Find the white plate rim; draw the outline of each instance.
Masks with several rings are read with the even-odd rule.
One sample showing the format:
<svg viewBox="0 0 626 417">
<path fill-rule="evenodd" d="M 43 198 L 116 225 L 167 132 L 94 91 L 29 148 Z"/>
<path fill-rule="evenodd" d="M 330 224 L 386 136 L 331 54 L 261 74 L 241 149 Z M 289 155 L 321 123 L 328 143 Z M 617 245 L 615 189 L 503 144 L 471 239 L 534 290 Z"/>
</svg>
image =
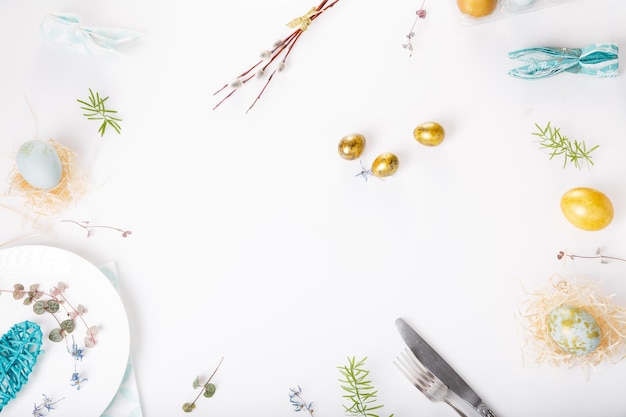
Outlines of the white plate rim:
<svg viewBox="0 0 626 417">
<path fill-rule="evenodd" d="M 46 382 L 57 394 L 56 399 L 64 398 L 55 405 L 58 415 L 79 411 L 82 417 L 99 417 L 106 409 L 117 392 L 126 372 L 130 350 L 130 330 L 127 314 L 116 288 L 101 270 L 86 259 L 75 253 L 55 246 L 39 245 L 23 245 L 0 249 L 0 286 L 4 290 L 13 288 L 14 281 L 22 283 L 26 287 L 37 282 L 45 292 L 59 281 L 68 281 L 69 288 L 66 293 L 69 302 L 74 305 L 83 304 L 89 311 L 84 315 L 90 326 L 98 326 L 97 343 L 94 348 L 85 348 L 85 357 L 78 364 L 80 371 L 88 370 L 92 376 L 79 391 L 70 386 L 73 358 L 66 352 L 65 343 L 58 344 L 48 340 L 49 329 L 56 326 L 51 318 L 36 315 L 29 306 L 24 306 L 20 300 L 14 300 L 11 294 L 3 293 L 0 297 L 0 308 L 6 313 L 8 303 L 10 311 L 17 312 L 17 317 L 4 319 L 0 316 L 0 334 L 7 332 L 12 324 L 27 320 L 39 323 L 43 334 L 42 353 L 39 357 L 29 381 L 5 407 L 2 411 L 9 414 L 31 415 L 35 403 L 40 403 L 44 394 L 55 400 L 53 393 L 40 392 L 44 383 L 37 382 L 47 370 L 56 368 L 51 359 L 43 370 L 39 361 L 45 363 L 46 354 L 59 360 L 59 355 L 66 355 L 68 362 L 62 365 L 67 368 L 67 374 L 60 378 L 55 371 L 54 379 L 66 384 L 53 384 Z M 75 340 L 80 347 L 84 347 L 82 340 L 85 330 L 83 326 Z M 21 265 L 22 260 L 34 260 L 32 265 Z M 105 313 L 101 307 L 105 302 L 110 310 Z M 45 266 L 52 268 L 48 271 L 36 270 Z M 49 280 L 41 278 L 45 274 L 50 276 Z M 37 281 L 27 281 L 25 275 Z M 107 354 L 115 358 L 102 359 Z M 73 273 L 80 273 L 80 276 L 69 276 Z M 84 295 L 89 295 L 85 301 Z M 95 315 L 96 321 L 91 320 Z"/>
</svg>

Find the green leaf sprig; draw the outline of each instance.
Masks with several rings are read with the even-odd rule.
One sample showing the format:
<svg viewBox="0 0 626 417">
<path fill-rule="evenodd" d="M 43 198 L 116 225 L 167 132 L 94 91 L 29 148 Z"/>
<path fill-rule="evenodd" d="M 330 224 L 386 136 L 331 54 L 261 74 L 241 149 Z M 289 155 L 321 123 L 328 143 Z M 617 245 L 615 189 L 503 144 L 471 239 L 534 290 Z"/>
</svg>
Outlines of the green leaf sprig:
<svg viewBox="0 0 626 417">
<path fill-rule="evenodd" d="M 121 132 L 121 127 L 118 122 L 122 121 L 121 119 L 114 116 L 112 116 L 118 112 L 115 110 L 106 109 L 105 103 L 110 97 L 101 98 L 98 92 L 94 93 L 89 87 L 89 96 L 88 98 L 89 102 L 78 99 L 76 100 L 83 106 L 79 107 L 87 112 L 82 114 L 90 120 L 102 120 L 102 123 L 98 131 L 102 137 L 105 133 L 107 126 L 111 126 L 119 135 Z"/>
<path fill-rule="evenodd" d="M 347 415 L 369 417 L 380 417 L 372 412 L 381 409 L 384 405 L 376 404 L 377 398 L 377 392 L 369 379 L 369 371 L 364 368 L 366 357 L 357 362 L 355 357 L 348 357 L 348 366 L 337 366 L 343 378 L 338 381 L 342 383 L 341 387 L 347 394 L 341 396 L 348 401 L 348 405 L 343 405 L 345 411 Z M 393 417 L 392 413 L 389 417 Z"/>
<path fill-rule="evenodd" d="M 216 391 L 216 386 L 210 382 L 218 370 L 224 358 L 222 357 L 220 361 L 215 369 L 211 375 L 205 383 L 201 383 L 199 377 L 195 378 L 192 385 L 194 390 L 200 388 L 201 388 L 200 392 L 192 402 L 187 402 L 183 404 L 182 408 L 184 412 L 192 412 L 196 408 L 195 404 L 202 394 L 206 398 L 211 398 Z"/>
<path fill-rule="evenodd" d="M 563 165 L 564 169 L 568 162 L 572 162 L 576 168 L 581 169 L 579 160 L 584 160 L 589 165 L 594 165 L 590 154 L 600 146 L 598 144 L 590 149 L 587 149 L 585 142 L 581 141 L 571 140 L 561 133 L 559 128 L 553 128 L 549 121 L 545 128 L 541 128 L 536 122 L 535 125 L 539 131 L 532 134 L 540 139 L 539 142 L 542 149 L 545 148 L 551 150 L 550 159 L 552 159 L 556 156 L 563 155 L 564 160 Z"/>
</svg>

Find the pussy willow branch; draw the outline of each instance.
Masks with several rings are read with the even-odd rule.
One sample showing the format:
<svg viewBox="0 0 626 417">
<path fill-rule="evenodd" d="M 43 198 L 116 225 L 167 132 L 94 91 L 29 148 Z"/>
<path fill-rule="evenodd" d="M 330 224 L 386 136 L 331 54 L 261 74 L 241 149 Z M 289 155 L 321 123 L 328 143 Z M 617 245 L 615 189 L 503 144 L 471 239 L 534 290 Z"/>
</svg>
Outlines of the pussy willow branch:
<svg viewBox="0 0 626 417">
<path fill-rule="evenodd" d="M 296 43 L 304 31 L 308 28 L 309 24 L 319 17 L 322 13 L 335 5 L 341 0 L 324 0 L 304 17 L 305 21 L 289 35 L 281 41 L 277 42 L 269 52 L 268 56 L 259 60 L 258 62 L 239 75 L 234 82 L 227 83 L 213 94 L 215 96 L 226 90 L 229 86 L 233 89 L 213 107 L 213 110 L 217 109 L 221 104 L 233 95 L 235 91 L 255 77 L 264 75 L 270 66 L 278 60 L 282 54 L 282 58 L 275 69 L 271 72 L 259 93 L 247 110 L 246 113 L 251 110 L 260 99 L 276 73 L 282 71 L 285 67 L 286 60 L 291 53 Z M 258 68 L 259 72 L 255 72 Z"/>
</svg>

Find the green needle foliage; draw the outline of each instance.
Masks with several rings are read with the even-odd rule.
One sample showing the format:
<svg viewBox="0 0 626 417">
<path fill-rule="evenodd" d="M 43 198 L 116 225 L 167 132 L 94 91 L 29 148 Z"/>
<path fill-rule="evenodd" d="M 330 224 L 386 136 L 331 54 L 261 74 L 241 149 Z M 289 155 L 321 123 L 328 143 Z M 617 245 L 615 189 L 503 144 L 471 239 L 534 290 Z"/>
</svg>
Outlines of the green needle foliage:
<svg viewBox="0 0 626 417">
<path fill-rule="evenodd" d="M 118 122 L 123 120 L 113 116 L 118 111 L 107 109 L 104 104 L 109 97 L 101 98 L 98 92 L 95 93 L 89 88 L 89 102 L 78 99 L 77 101 L 82 104 L 81 109 L 87 112 L 82 114 L 90 120 L 99 120 L 103 121 L 98 131 L 102 137 L 104 134 L 107 126 L 111 126 L 119 135 L 121 131 L 121 127 Z"/>
<path fill-rule="evenodd" d="M 538 137 L 541 148 L 551 149 L 550 160 L 556 156 L 563 155 L 564 160 L 563 165 L 564 169 L 568 162 L 572 162 L 576 168 L 581 169 L 579 160 L 584 160 L 589 165 L 593 165 L 591 153 L 600 146 L 597 145 L 588 150 L 584 141 L 579 142 L 575 140 L 573 141 L 561 134 L 559 128 L 553 128 L 549 121 L 545 128 L 541 128 L 536 122 L 535 125 L 539 131 L 531 134 Z"/>
<path fill-rule="evenodd" d="M 348 366 L 337 366 L 343 378 L 339 379 L 341 383 L 341 388 L 347 393 L 341 397 L 347 399 L 349 405 L 343 405 L 345 411 L 347 415 L 369 417 L 380 417 L 372 412 L 378 410 L 384 406 L 376 404 L 377 396 L 377 392 L 372 384 L 372 381 L 368 379 L 369 371 L 363 368 L 367 357 L 365 357 L 357 362 L 354 357 L 348 358 Z"/>
</svg>

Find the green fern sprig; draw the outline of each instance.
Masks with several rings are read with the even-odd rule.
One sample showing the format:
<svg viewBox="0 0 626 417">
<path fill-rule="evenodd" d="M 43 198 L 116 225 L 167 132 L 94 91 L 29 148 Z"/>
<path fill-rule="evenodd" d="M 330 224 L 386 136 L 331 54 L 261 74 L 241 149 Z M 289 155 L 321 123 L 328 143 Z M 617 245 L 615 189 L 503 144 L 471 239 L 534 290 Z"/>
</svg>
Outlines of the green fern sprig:
<svg viewBox="0 0 626 417">
<path fill-rule="evenodd" d="M 82 114 L 90 120 L 102 120 L 102 124 L 98 130 L 102 138 L 104 134 L 107 126 L 111 126 L 119 135 L 121 131 L 121 127 L 118 122 L 123 121 L 112 114 L 117 114 L 117 110 L 110 110 L 105 107 L 105 102 L 110 97 L 101 98 L 98 92 L 94 93 L 90 88 L 88 102 L 78 99 L 76 100 L 83 106 L 79 107 L 87 112 Z"/>
<path fill-rule="evenodd" d="M 579 160 L 585 160 L 588 165 L 594 165 L 591 155 L 591 153 L 600 146 L 598 144 L 590 149 L 587 149 L 585 142 L 573 141 L 561 134 L 559 128 L 553 128 L 549 121 L 545 128 L 541 128 L 536 122 L 535 125 L 539 131 L 531 134 L 538 137 L 541 148 L 546 148 L 551 150 L 550 159 L 552 159 L 556 156 L 563 155 L 564 159 L 563 168 L 565 168 L 568 162 L 572 162 L 576 168 L 581 169 Z"/>
<path fill-rule="evenodd" d="M 348 357 L 348 366 L 337 366 L 343 377 L 339 381 L 343 390 L 347 392 L 343 397 L 349 401 L 349 405 L 343 405 L 345 411 L 347 415 L 369 417 L 380 417 L 372 411 L 380 410 L 384 405 L 376 404 L 377 398 L 377 392 L 369 379 L 369 371 L 363 368 L 367 357 L 365 357 L 357 362 L 355 357 Z"/>
</svg>

